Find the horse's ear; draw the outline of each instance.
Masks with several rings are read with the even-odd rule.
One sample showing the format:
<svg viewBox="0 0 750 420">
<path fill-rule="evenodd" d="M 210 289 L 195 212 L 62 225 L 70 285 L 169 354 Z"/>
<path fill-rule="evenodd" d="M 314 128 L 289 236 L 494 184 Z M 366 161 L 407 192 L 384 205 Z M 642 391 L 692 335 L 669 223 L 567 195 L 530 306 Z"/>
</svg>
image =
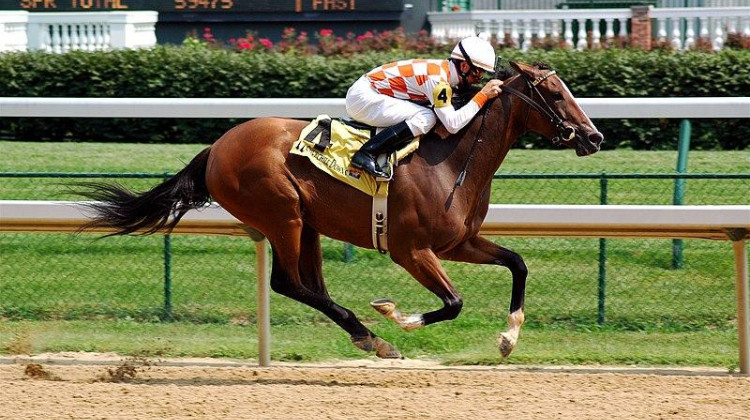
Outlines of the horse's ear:
<svg viewBox="0 0 750 420">
<path fill-rule="evenodd" d="M 531 66 L 525 63 L 516 61 L 511 61 L 510 64 L 511 65 L 513 69 L 520 73 L 525 73 L 527 74 L 531 72 Z"/>
</svg>

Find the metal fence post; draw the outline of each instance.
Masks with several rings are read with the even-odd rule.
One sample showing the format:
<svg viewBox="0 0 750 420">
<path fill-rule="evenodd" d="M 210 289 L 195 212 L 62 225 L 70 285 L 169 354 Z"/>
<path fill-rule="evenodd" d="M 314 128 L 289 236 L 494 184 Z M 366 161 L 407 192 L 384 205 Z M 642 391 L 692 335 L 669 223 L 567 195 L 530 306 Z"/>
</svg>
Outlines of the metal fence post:
<svg viewBox="0 0 750 420">
<path fill-rule="evenodd" d="M 606 238 L 599 238 L 599 259 L 598 282 L 598 308 L 597 321 L 598 325 L 603 325 L 605 320 L 605 301 L 606 271 Z M 600 179 L 600 205 L 606 205 L 608 200 L 608 181 L 606 173 L 602 172 Z"/>
<path fill-rule="evenodd" d="M 257 263 L 258 293 L 258 362 L 259 366 L 270 366 L 271 359 L 270 354 L 270 281 L 268 273 L 270 264 L 269 249 L 269 244 L 267 240 L 262 239 L 255 242 Z"/>
<path fill-rule="evenodd" d="M 164 237 L 164 311 L 162 320 L 173 321 L 172 306 L 172 282 L 171 269 L 172 263 L 171 258 L 172 254 L 171 245 L 171 236 L 167 233 Z M 169 171 L 164 171 L 164 180 L 169 179 L 170 175 Z"/>
<path fill-rule="evenodd" d="M 168 234 L 164 236 L 164 309 L 163 320 L 167 320 L 169 321 L 173 320 L 172 309 L 172 289 L 171 266 L 171 236 Z"/>
<path fill-rule="evenodd" d="M 686 173 L 688 154 L 690 146 L 691 124 L 689 120 L 686 119 L 681 121 L 678 148 L 678 157 L 676 173 Z M 683 267 L 683 239 L 673 239 L 672 244 L 672 268 L 678 269 Z M 685 184 L 686 180 L 683 178 L 675 178 L 673 202 L 674 205 L 682 205 L 684 201 Z"/>
</svg>

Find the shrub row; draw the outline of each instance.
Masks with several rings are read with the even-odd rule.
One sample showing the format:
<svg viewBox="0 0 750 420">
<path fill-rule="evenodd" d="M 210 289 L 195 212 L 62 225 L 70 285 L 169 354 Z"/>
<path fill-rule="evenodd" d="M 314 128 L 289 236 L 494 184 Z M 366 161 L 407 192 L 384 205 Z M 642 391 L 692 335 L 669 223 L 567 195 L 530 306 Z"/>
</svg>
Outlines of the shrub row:
<svg viewBox="0 0 750 420">
<path fill-rule="evenodd" d="M 148 50 L 127 50 L 107 52 L 50 54 L 36 52 L 0 54 L 0 96 L 21 97 L 115 97 L 320 98 L 344 97 L 348 86 L 364 72 L 382 63 L 419 55 L 402 51 L 362 53 L 346 57 L 327 57 L 289 53 L 253 51 L 240 53 L 220 49 L 160 47 Z M 577 97 L 623 97 L 746 96 L 750 90 L 750 50 L 726 50 L 718 53 L 625 50 L 613 49 L 579 52 L 564 50 L 534 50 L 524 53 L 517 50 L 503 50 L 498 52 L 505 60 L 544 61 L 555 67 Z M 175 119 L 0 118 L 0 132 L 4 138 L 28 141 L 64 141 L 206 143 L 213 141 L 239 121 L 226 119 Z M 606 137 L 606 148 L 675 149 L 679 124 L 678 120 L 610 120 L 594 121 Z M 693 120 L 693 149 L 745 149 L 750 141 L 750 123 L 748 119 Z M 542 138 L 526 135 L 517 147 L 550 147 Z"/>
</svg>

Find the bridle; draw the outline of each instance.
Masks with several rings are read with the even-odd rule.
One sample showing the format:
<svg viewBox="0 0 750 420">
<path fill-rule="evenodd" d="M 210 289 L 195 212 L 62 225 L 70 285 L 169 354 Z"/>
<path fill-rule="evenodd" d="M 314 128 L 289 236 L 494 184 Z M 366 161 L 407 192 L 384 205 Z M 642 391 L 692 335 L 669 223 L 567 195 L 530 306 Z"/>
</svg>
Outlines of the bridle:
<svg viewBox="0 0 750 420">
<path fill-rule="evenodd" d="M 553 70 L 551 70 L 531 81 L 525 73 L 520 73 L 531 93 L 531 96 L 528 96 L 522 92 L 509 86 L 503 86 L 502 91 L 517 96 L 540 113 L 548 118 L 555 127 L 558 135 L 552 139 L 552 144 L 558 144 L 565 140 L 572 140 L 575 136 L 575 129 L 565 124 L 563 120 L 558 116 L 539 91 L 537 86 L 548 78 L 557 72 Z M 534 100 L 535 93 L 541 101 L 541 104 Z"/>
<path fill-rule="evenodd" d="M 546 116 L 555 127 L 558 135 L 552 139 L 552 144 L 558 144 L 564 140 L 571 140 L 575 138 L 575 129 L 565 124 L 563 119 L 558 116 L 539 91 L 537 86 L 548 78 L 557 72 L 553 70 L 551 70 L 531 81 L 524 72 L 519 72 L 531 92 L 531 97 L 516 89 L 505 85 L 502 86 L 502 92 L 512 94 L 518 97 L 543 115 Z M 481 142 L 480 136 L 484 126 L 485 120 L 490 107 L 488 103 L 485 107 L 479 129 L 462 169 L 460 172 L 454 185 L 454 189 L 462 185 L 466 175 L 470 161 L 477 143 Z M 539 97 L 543 105 L 541 105 L 533 99 L 535 94 Z M 498 71 L 496 71 L 495 78 L 498 78 Z"/>
</svg>

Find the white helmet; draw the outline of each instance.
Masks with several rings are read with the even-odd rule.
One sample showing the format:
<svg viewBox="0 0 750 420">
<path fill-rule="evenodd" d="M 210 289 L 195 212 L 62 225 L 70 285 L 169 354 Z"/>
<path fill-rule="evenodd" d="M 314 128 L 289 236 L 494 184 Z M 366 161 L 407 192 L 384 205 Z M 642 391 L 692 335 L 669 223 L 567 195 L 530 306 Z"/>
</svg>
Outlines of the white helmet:
<svg viewBox="0 0 750 420">
<path fill-rule="evenodd" d="M 481 68 L 486 71 L 493 72 L 496 58 L 494 49 L 489 42 L 482 39 L 476 36 L 470 36 L 460 41 L 454 48 L 451 54 L 451 58 L 467 61 L 470 65 Z"/>
</svg>

